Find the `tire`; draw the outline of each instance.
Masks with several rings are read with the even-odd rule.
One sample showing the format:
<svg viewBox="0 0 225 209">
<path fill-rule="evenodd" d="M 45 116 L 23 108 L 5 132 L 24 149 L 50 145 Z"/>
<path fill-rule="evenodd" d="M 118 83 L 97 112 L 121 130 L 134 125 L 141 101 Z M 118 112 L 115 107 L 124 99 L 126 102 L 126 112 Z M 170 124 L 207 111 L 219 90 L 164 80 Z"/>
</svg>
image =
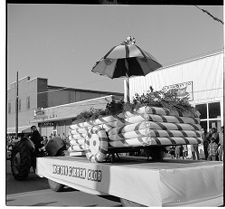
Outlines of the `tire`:
<svg viewBox="0 0 225 209">
<path fill-rule="evenodd" d="M 63 190 L 64 185 L 61 184 L 56 182 L 49 179 L 48 178 L 48 182 L 50 189 L 56 192 L 59 192 Z"/>
<path fill-rule="evenodd" d="M 30 169 L 32 165 L 34 155 L 34 151 L 32 147 L 30 146 L 30 142 L 27 140 L 20 140 L 15 146 L 12 151 L 11 162 L 11 168 L 12 174 L 16 180 L 23 180 L 27 178 L 30 171 Z"/>
<path fill-rule="evenodd" d="M 147 206 L 137 203 L 127 200 L 123 198 L 120 198 L 120 201 L 123 207 L 147 207 Z"/>
<path fill-rule="evenodd" d="M 56 154 L 55 156 L 65 156 L 66 151 L 65 153 L 66 150 L 65 145 L 64 147 L 60 148 Z"/>
<path fill-rule="evenodd" d="M 47 153 L 48 153 L 48 156 L 59 156 L 61 155 L 61 152 L 60 155 L 57 153 L 60 151 L 63 149 L 64 149 L 65 145 L 64 141 L 59 137 L 56 137 L 52 138 L 52 139 L 47 142 L 49 143 L 47 143 L 45 148 Z"/>
</svg>

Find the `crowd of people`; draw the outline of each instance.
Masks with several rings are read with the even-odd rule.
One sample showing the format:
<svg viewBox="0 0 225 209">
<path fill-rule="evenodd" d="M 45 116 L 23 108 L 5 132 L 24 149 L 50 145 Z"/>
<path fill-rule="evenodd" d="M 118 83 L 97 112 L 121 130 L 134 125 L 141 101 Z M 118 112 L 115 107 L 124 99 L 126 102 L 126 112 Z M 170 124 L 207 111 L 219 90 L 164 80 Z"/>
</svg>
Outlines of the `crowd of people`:
<svg viewBox="0 0 225 209">
<path fill-rule="evenodd" d="M 203 144 L 197 145 L 199 144 L 187 145 L 171 146 L 168 151 L 168 153 L 172 158 L 179 159 L 189 159 L 198 160 L 203 159 L 211 161 L 223 161 L 223 144 L 224 126 L 222 126 L 220 131 L 219 133 L 215 127 L 211 128 L 209 132 L 205 131 L 203 128 L 202 133 Z M 32 134 L 27 136 L 29 137 L 34 144 L 35 146 L 35 151 L 38 152 L 38 148 L 39 149 L 48 143 L 48 141 L 55 137 L 59 137 L 64 140 L 65 143 L 67 148 L 69 147 L 69 143 L 68 138 L 63 132 L 62 136 L 54 134 L 52 134 L 48 137 L 44 136 L 42 137 L 35 126 L 32 126 L 31 129 L 32 130 Z M 20 140 L 12 136 L 8 136 L 7 139 L 7 148 L 18 140 Z"/>
<path fill-rule="evenodd" d="M 64 132 L 61 137 L 61 135 L 59 134 L 56 135 L 55 133 L 50 134 L 47 138 L 47 136 L 41 136 L 41 135 L 37 129 L 37 127 L 35 126 L 31 126 L 31 132 L 29 133 L 19 133 L 17 139 L 15 135 L 9 135 L 7 136 L 6 147 L 7 150 L 12 150 L 12 146 L 17 142 L 23 138 L 27 138 L 31 140 L 33 142 L 35 149 L 35 153 L 38 153 L 42 147 L 43 148 L 48 142 L 48 141 L 56 137 L 59 137 L 64 140 L 65 143 L 68 148 L 68 146 L 69 141 L 68 140 L 68 136 L 66 136 Z"/>
<path fill-rule="evenodd" d="M 211 128 L 209 132 L 203 129 L 202 132 L 202 140 L 203 138 L 202 151 L 200 148 L 201 144 L 199 145 L 197 144 L 189 145 L 171 146 L 168 153 L 170 154 L 172 158 L 179 159 L 189 159 L 198 160 L 203 159 L 211 161 L 223 161 L 223 142 L 224 130 L 224 126 L 222 126 L 220 131 L 219 133 L 215 127 Z"/>
</svg>

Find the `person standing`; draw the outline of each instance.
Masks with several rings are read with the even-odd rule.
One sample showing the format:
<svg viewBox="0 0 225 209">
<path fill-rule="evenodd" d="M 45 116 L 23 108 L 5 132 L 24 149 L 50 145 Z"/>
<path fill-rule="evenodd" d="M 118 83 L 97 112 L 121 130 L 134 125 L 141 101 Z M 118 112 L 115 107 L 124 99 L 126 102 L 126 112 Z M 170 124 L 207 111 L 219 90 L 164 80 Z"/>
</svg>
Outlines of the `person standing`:
<svg viewBox="0 0 225 209">
<path fill-rule="evenodd" d="M 188 150 L 187 145 L 184 145 L 183 148 L 183 157 L 185 160 L 188 156 Z"/>
<path fill-rule="evenodd" d="M 184 158 L 184 153 L 183 152 L 184 148 L 182 144 L 180 147 L 180 156 L 183 160 Z"/>
<path fill-rule="evenodd" d="M 168 152 L 173 160 L 175 157 L 175 147 L 173 146 L 172 145 L 169 149 L 169 150 Z"/>
<path fill-rule="evenodd" d="M 208 146 L 210 142 L 210 137 L 211 137 L 204 128 L 202 131 L 203 146 L 205 159 L 206 161 L 208 157 Z"/>
<path fill-rule="evenodd" d="M 217 153 L 218 145 L 214 137 L 211 137 L 210 142 L 208 146 L 208 155 L 209 153 L 207 160 L 211 161 L 215 161 L 217 160 L 217 156 L 218 152 Z"/>
<path fill-rule="evenodd" d="M 224 134 L 224 125 L 223 127 L 222 125 L 221 130 L 219 133 L 219 140 L 218 155 L 219 161 L 223 161 L 224 150 L 222 149 L 224 149 L 223 144 L 223 142 L 224 138 L 223 140 Z"/>
<path fill-rule="evenodd" d="M 200 158 L 199 157 L 198 144 L 193 144 L 191 145 L 192 159 L 195 160 L 199 160 Z"/>
<path fill-rule="evenodd" d="M 180 159 L 180 145 L 179 145 L 175 147 L 175 157 L 176 159 Z"/>
<path fill-rule="evenodd" d="M 212 136 L 211 134 L 211 138 L 214 138 L 214 140 L 218 145 L 219 143 L 219 135 L 216 128 L 214 126 L 211 130 Z"/>
<path fill-rule="evenodd" d="M 32 133 L 31 138 L 30 138 L 33 143 L 34 143 L 35 149 L 35 154 L 36 154 L 38 153 L 40 148 L 43 146 L 42 141 L 43 139 L 40 134 L 36 127 L 37 126 L 31 126 Z"/>
</svg>

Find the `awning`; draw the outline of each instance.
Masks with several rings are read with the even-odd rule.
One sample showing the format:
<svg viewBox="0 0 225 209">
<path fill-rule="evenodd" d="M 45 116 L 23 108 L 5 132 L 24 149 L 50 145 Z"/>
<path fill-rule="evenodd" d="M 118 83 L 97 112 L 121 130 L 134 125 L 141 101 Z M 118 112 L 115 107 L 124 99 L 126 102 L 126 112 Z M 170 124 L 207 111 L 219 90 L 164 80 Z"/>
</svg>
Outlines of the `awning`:
<svg viewBox="0 0 225 209">
<path fill-rule="evenodd" d="M 18 133 L 27 133 L 31 132 L 31 128 L 30 130 L 31 125 L 25 125 L 27 126 L 22 126 L 18 127 Z M 16 133 L 16 127 L 8 127 L 7 130 L 7 134 L 12 134 Z"/>
</svg>

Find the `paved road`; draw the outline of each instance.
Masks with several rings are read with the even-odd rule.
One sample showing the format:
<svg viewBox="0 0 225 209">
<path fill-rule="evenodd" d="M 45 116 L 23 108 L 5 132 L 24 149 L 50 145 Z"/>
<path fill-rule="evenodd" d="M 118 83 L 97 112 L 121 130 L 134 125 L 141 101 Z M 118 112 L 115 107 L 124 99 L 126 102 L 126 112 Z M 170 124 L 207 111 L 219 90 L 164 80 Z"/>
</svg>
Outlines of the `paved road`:
<svg viewBox="0 0 225 209">
<path fill-rule="evenodd" d="M 47 179 L 39 177 L 33 173 L 31 173 L 26 181 L 18 181 L 14 180 L 10 170 L 10 163 L 11 162 L 7 161 L 6 170 L 6 205 L 9 206 L 63 206 L 98 207 L 120 207 L 121 205 L 118 198 L 111 196 L 102 196 L 90 195 L 70 188 L 66 188 L 61 192 L 55 192 L 49 189 Z"/>
</svg>

